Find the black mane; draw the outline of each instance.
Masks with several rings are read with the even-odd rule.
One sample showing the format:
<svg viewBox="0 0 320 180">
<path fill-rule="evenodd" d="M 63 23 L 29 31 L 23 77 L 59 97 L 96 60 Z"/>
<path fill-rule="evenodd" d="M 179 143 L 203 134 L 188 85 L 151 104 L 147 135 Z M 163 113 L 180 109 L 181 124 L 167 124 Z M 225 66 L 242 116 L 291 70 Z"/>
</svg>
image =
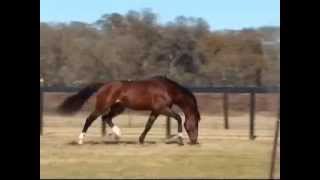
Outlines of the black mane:
<svg viewBox="0 0 320 180">
<path fill-rule="evenodd" d="M 183 92 L 194 98 L 195 98 L 192 92 L 188 89 L 182 86 L 176 82 L 164 76 L 154 76 L 153 79 L 160 79 L 165 80 L 176 86 Z"/>
</svg>

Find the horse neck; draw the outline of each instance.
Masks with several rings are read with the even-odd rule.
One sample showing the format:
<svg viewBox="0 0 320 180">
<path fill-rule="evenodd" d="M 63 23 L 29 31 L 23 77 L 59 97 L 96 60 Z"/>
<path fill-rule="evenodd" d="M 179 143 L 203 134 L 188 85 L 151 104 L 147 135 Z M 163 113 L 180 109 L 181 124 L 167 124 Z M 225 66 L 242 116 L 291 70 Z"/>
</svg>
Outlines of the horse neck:
<svg viewBox="0 0 320 180">
<path fill-rule="evenodd" d="M 176 104 L 179 106 L 184 113 L 186 117 L 186 119 L 188 119 L 193 116 L 197 113 L 197 109 L 195 104 L 194 103 L 193 99 L 190 97 L 185 95 L 185 96 L 179 98 L 179 99 Z"/>
</svg>

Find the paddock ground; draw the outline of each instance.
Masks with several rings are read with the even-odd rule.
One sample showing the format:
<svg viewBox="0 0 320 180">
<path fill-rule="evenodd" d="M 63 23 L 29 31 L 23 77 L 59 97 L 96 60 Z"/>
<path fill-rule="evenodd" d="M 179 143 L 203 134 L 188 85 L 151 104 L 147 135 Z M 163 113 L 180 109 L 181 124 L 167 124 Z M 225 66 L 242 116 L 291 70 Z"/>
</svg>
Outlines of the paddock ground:
<svg viewBox="0 0 320 180">
<path fill-rule="evenodd" d="M 101 137 L 100 130 L 100 118 L 88 129 L 88 134 L 83 145 L 74 144 L 82 128 L 86 114 L 83 113 L 72 117 L 64 117 L 46 114 L 44 117 L 44 134 L 40 138 L 40 174 L 41 178 L 148 178 L 158 177 L 167 178 L 181 178 L 185 177 L 204 178 L 242 178 L 267 179 L 269 174 L 273 137 L 276 118 L 272 116 L 267 116 L 262 113 L 257 114 L 256 121 L 256 140 L 252 141 L 248 139 L 248 132 L 249 115 L 247 114 L 230 117 L 230 130 L 223 129 L 223 116 L 203 116 L 200 125 L 199 140 L 200 144 L 193 146 L 186 144 L 183 147 L 176 144 L 165 144 L 165 118 L 160 116 L 150 131 L 146 138 L 146 142 L 143 146 L 137 143 L 139 135 L 143 130 L 147 116 L 125 114 L 118 117 L 113 121 L 122 129 L 122 139 L 117 143 L 106 137 Z M 276 173 L 277 178 L 280 174 L 279 166 L 280 162 L 280 145 L 278 147 Z M 173 119 L 172 124 L 172 132 L 176 133 L 176 123 Z M 189 141 L 185 133 L 185 142 Z"/>
</svg>

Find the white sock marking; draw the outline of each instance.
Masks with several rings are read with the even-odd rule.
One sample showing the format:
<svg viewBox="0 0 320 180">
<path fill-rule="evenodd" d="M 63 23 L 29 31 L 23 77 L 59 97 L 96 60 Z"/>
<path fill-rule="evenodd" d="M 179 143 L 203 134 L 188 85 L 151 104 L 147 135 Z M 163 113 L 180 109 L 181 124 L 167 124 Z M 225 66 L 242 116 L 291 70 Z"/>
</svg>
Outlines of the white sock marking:
<svg viewBox="0 0 320 180">
<path fill-rule="evenodd" d="M 79 138 L 78 144 L 83 144 L 83 140 L 85 136 L 85 133 L 80 133 Z"/>
<path fill-rule="evenodd" d="M 122 136 L 121 135 L 121 133 L 120 128 L 114 125 L 112 128 L 112 132 L 118 137 Z"/>
<path fill-rule="evenodd" d="M 183 137 L 183 133 L 178 133 L 178 137 Z"/>
</svg>

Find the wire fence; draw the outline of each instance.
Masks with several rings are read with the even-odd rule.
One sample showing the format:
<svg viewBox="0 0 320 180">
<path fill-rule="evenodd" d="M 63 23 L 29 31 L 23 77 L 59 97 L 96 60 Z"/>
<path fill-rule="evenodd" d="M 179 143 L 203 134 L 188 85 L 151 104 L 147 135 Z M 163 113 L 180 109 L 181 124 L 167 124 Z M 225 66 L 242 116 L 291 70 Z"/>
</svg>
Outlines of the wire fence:
<svg viewBox="0 0 320 180">
<path fill-rule="evenodd" d="M 211 86 L 195 87 L 189 86 L 185 86 L 189 89 L 194 93 L 223 93 L 223 106 L 224 128 L 229 130 L 229 94 L 249 94 L 249 137 L 251 140 L 255 139 L 255 128 L 256 106 L 256 94 L 275 93 L 280 93 L 280 86 Z M 65 93 L 70 93 L 79 91 L 82 87 L 70 87 L 54 86 L 56 87 L 41 86 L 40 89 L 40 134 L 44 133 L 43 132 L 43 119 L 44 93 L 60 92 Z M 171 136 L 171 121 L 168 117 L 166 127 L 167 136 Z M 105 135 L 105 131 L 106 127 L 103 122 L 101 126 L 101 131 L 102 135 Z M 129 119 L 129 125 L 131 125 L 131 121 Z"/>
<path fill-rule="evenodd" d="M 222 126 L 226 131 L 235 127 L 230 123 L 230 119 L 235 118 L 230 115 L 230 102 L 234 94 L 242 94 L 247 96 L 247 100 L 249 107 L 248 112 L 249 116 L 246 124 L 243 128 L 247 125 L 249 139 L 253 140 L 257 137 L 256 132 L 256 122 L 257 116 L 256 112 L 257 104 L 256 100 L 258 95 L 265 94 L 280 94 L 280 86 L 213 86 L 197 87 L 187 86 L 192 92 L 198 95 L 205 94 L 221 94 L 221 101 L 222 99 L 221 108 L 221 123 L 224 125 Z M 44 104 L 49 102 L 45 102 L 45 93 L 73 93 L 79 91 L 81 87 L 57 87 L 40 86 L 40 135 L 43 135 L 45 130 L 44 127 Z M 273 125 L 274 133 L 270 136 L 274 138 L 273 143 L 270 164 L 270 171 L 269 175 L 270 179 L 273 179 L 275 170 L 277 152 L 280 127 L 280 100 L 278 102 L 276 126 Z M 170 118 L 166 118 L 163 124 L 165 128 L 165 136 L 169 138 L 172 134 L 172 129 L 176 127 L 176 123 L 172 123 Z M 130 111 L 127 111 L 127 127 L 133 127 L 137 116 Z M 101 123 L 101 134 L 103 137 L 106 133 L 106 127 L 105 123 Z M 206 124 L 212 123 L 211 121 L 207 120 Z M 143 126 L 141 123 L 139 126 Z M 264 124 L 263 126 L 258 126 L 263 128 Z"/>
</svg>

